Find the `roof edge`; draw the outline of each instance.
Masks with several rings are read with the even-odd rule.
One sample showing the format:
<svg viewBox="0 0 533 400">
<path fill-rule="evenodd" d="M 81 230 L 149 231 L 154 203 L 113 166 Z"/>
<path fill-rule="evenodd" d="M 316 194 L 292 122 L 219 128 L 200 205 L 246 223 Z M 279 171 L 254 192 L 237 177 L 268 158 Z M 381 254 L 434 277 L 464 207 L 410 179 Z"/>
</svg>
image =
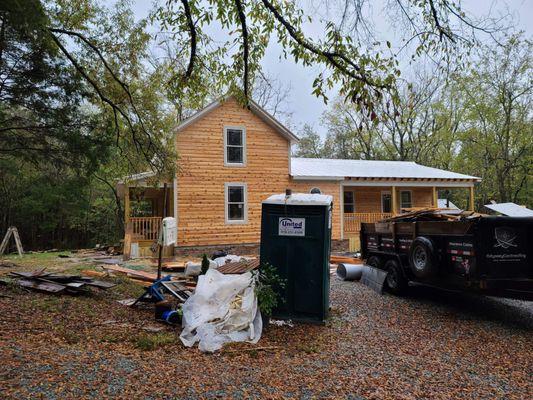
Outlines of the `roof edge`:
<svg viewBox="0 0 533 400">
<path fill-rule="evenodd" d="M 249 110 L 284 137 L 292 144 L 298 142 L 299 138 L 273 116 L 262 107 L 254 101 L 251 98 L 249 102 L 250 106 Z M 226 101 L 231 98 L 235 98 L 235 95 L 225 95 L 214 101 L 188 118 L 179 123 L 174 129 L 174 132 L 177 133 L 182 130 L 191 125 L 219 107 Z"/>
</svg>

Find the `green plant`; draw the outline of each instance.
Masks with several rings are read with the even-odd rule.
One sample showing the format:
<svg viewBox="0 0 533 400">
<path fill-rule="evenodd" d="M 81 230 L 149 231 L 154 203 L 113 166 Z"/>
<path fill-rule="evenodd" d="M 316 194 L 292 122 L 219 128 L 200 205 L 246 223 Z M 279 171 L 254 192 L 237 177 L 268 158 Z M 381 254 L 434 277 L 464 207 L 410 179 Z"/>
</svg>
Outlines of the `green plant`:
<svg viewBox="0 0 533 400">
<path fill-rule="evenodd" d="M 280 291 L 285 288 L 286 283 L 286 279 L 280 277 L 275 267 L 267 263 L 260 265 L 260 268 L 254 271 L 255 285 L 255 291 L 258 301 L 258 305 L 261 312 L 264 316 L 268 317 L 272 315 L 272 311 L 278 304 L 281 299 Z"/>
<path fill-rule="evenodd" d="M 209 268 L 209 264 L 210 266 L 209 260 L 206 254 L 204 254 L 202 259 L 201 266 L 201 273 L 199 274 L 203 275 L 206 274 L 206 273 Z"/>
</svg>

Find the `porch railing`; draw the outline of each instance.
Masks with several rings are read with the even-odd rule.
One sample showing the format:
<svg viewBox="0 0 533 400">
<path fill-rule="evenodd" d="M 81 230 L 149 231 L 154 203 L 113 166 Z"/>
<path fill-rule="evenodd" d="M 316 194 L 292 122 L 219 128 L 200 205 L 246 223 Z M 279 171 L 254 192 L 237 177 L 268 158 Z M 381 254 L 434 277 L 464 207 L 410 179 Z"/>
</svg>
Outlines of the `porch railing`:
<svg viewBox="0 0 533 400">
<path fill-rule="evenodd" d="M 157 240 L 160 228 L 162 221 L 162 217 L 130 217 L 130 221 L 132 225 L 133 238 L 137 240 Z"/>
<path fill-rule="evenodd" d="M 373 223 L 385 218 L 391 217 L 393 213 L 376 213 L 344 213 L 344 233 L 354 233 L 359 234 L 361 227 L 361 223 Z"/>
</svg>

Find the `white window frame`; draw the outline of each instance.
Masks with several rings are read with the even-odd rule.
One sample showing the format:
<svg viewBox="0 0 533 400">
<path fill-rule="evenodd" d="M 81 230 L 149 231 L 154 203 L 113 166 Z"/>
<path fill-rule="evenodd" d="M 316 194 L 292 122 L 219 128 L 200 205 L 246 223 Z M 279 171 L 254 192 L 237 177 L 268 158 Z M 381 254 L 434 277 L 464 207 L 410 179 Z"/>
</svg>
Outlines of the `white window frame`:
<svg viewBox="0 0 533 400">
<path fill-rule="evenodd" d="M 345 211 L 345 206 L 346 204 L 351 205 L 353 206 L 353 210 L 352 213 L 356 213 L 356 207 L 355 196 L 355 192 L 350 190 L 344 191 L 343 192 L 343 213 L 347 213 Z M 346 203 L 344 200 L 344 194 L 345 192 L 349 192 L 352 193 L 352 200 L 354 200 L 350 203 Z"/>
<path fill-rule="evenodd" d="M 248 223 L 248 205 L 247 188 L 247 184 L 242 182 L 229 182 L 224 184 L 224 201 L 225 223 L 230 225 L 237 224 L 244 224 Z M 229 201 L 228 191 L 229 187 L 234 187 L 234 186 L 243 188 L 244 204 L 243 203 L 244 209 L 243 219 L 237 220 L 229 219 L 229 204 L 228 199 Z"/>
<path fill-rule="evenodd" d="M 383 213 L 392 213 L 394 209 L 394 205 L 392 204 L 393 198 L 392 200 L 392 195 L 391 191 L 387 191 L 381 191 L 380 193 L 381 211 Z M 390 195 L 391 200 L 391 210 L 386 212 L 384 209 L 383 195 L 387 195 L 386 194 Z"/>
<path fill-rule="evenodd" d="M 246 166 L 246 158 L 247 160 L 246 153 L 247 153 L 246 148 L 246 128 L 243 126 L 224 126 L 223 132 L 224 154 L 224 165 L 230 167 L 242 167 Z M 242 133 L 242 141 L 243 155 L 242 162 L 229 162 L 227 157 L 228 153 L 227 151 L 228 147 L 227 140 L 227 130 L 240 130 Z"/>
<path fill-rule="evenodd" d="M 400 206 L 400 210 L 404 208 L 412 208 L 413 206 L 413 195 L 412 190 L 400 190 L 399 196 Z M 410 194 L 410 206 L 408 207 L 404 207 L 402 203 L 402 193 L 404 192 L 409 192 Z"/>
<path fill-rule="evenodd" d="M 312 187 L 309 191 L 310 194 L 313 194 L 313 190 L 316 190 L 314 189 L 318 190 L 319 193 L 315 193 L 318 194 L 322 194 L 322 192 L 320 188 L 316 186 Z"/>
</svg>

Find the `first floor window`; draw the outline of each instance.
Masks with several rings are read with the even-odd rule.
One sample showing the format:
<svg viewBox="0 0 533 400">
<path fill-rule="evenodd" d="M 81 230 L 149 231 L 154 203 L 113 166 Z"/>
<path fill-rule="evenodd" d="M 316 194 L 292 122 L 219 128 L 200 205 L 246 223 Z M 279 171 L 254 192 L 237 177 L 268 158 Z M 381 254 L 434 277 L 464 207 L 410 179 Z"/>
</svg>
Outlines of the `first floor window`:
<svg viewBox="0 0 533 400">
<path fill-rule="evenodd" d="M 226 223 L 241 223 L 246 221 L 246 185 L 241 183 L 230 183 L 225 185 L 226 186 L 225 191 L 226 205 L 225 209 L 226 215 Z"/>
<path fill-rule="evenodd" d="M 392 211 L 392 198 L 391 193 L 387 192 L 383 192 L 381 195 L 382 212 L 385 213 L 391 213 Z"/>
<path fill-rule="evenodd" d="M 412 193 L 410 190 L 400 191 L 400 208 L 411 208 L 412 206 Z"/>
<path fill-rule="evenodd" d="M 344 213 L 353 213 L 355 212 L 354 193 L 353 191 L 345 191 L 343 196 L 344 208 Z"/>
</svg>

